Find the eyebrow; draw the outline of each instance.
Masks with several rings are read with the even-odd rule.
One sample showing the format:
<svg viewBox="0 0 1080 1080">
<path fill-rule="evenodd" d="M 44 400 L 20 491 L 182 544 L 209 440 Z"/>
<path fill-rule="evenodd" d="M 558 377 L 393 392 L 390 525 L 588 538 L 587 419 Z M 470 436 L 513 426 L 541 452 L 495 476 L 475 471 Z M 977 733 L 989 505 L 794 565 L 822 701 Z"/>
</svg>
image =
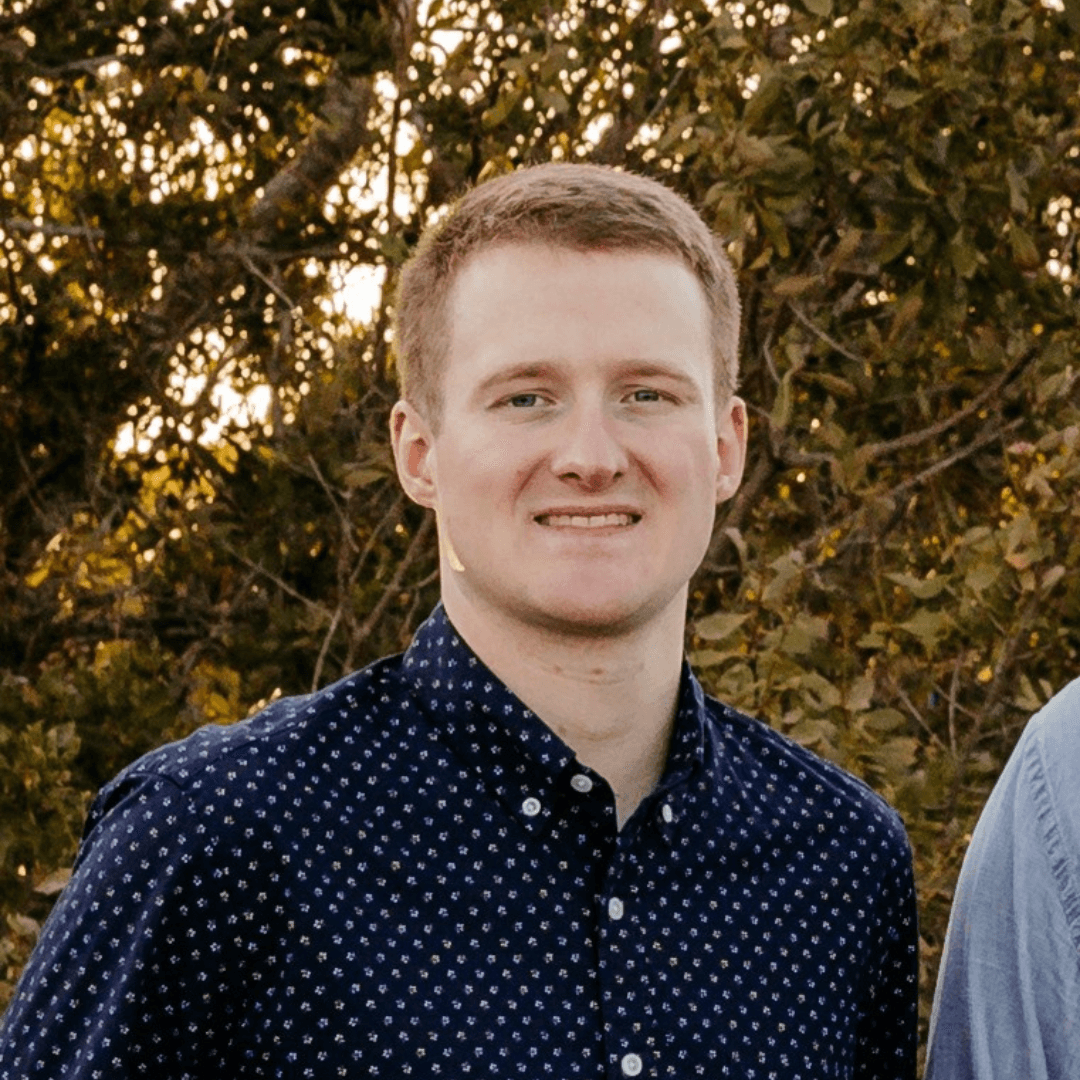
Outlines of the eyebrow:
<svg viewBox="0 0 1080 1080">
<path fill-rule="evenodd" d="M 476 387 L 475 396 L 482 396 L 495 387 L 512 382 L 557 376 L 560 365 L 558 360 L 531 362 L 510 366 L 492 373 Z M 685 373 L 662 362 L 642 360 L 631 360 L 617 363 L 613 369 L 620 378 L 662 378 L 675 382 L 688 389 L 696 392 L 701 389 L 695 380 Z"/>
<path fill-rule="evenodd" d="M 496 386 L 520 380 L 535 379 L 554 374 L 557 367 L 557 362 L 530 362 L 504 368 L 496 371 L 483 380 L 475 389 L 476 396 L 481 396 Z"/>
<path fill-rule="evenodd" d="M 629 361 L 624 364 L 620 364 L 617 370 L 622 377 L 659 378 L 668 379 L 689 387 L 697 389 L 697 382 L 683 371 L 674 368 L 661 362 L 651 361 Z"/>
</svg>

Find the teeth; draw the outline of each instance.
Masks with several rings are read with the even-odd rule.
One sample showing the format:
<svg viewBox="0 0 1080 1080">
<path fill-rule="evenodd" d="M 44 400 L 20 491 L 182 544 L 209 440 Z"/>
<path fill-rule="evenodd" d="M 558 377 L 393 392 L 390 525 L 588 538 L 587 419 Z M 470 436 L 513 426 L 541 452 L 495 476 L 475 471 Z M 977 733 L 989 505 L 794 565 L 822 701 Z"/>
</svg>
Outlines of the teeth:
<svg viewBox="0 0 1080 1080">
<path fill-rule="evenodd" d="M 597 528 L 616 526 L 627 526 L 633 523 L 633 516 L 625 513 L 611 513 L 609 514 L 584 516 L 564 514 L 541 515 L 538 519 L 541 524 L 556 527 Z"/>
</svg>

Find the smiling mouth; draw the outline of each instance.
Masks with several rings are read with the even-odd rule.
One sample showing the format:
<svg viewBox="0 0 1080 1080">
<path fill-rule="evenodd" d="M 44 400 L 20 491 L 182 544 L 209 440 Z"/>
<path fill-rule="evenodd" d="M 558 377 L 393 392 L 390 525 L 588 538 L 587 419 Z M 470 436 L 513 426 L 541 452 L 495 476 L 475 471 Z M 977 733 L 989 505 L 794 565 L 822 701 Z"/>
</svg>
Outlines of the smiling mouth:
<svg viewBox="0 0 1080 1080">
<path fill-rule="evenodd" d="M 632 525 L 640 521 L 640 515 L 629 513 L 611 513 L 591 515 L 565 514 L 552 514 L 539 514 L 535 519 L 540 525 L 551 527 L 596 529 L 614 527 L 623 527 Z"/>
</svg>

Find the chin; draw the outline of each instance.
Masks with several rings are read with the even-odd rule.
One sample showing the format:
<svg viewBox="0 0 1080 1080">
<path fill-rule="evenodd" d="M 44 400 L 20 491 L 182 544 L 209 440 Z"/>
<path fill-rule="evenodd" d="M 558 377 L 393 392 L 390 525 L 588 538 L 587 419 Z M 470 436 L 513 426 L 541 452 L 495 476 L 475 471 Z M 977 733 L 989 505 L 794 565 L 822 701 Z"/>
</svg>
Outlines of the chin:
<svg viewBox="0 0 1080 1080">
<path fill-rule="evenodd" d="M 660 601 L 646 602 L 624 596 L 590 596 L 580 592 L 572 596 L 538 598 L 528 614 L 530 621 L 557 634 L 600 638 L 621 636 L 639 629 L 657 617 L 668 605 Z"/>
</svg>

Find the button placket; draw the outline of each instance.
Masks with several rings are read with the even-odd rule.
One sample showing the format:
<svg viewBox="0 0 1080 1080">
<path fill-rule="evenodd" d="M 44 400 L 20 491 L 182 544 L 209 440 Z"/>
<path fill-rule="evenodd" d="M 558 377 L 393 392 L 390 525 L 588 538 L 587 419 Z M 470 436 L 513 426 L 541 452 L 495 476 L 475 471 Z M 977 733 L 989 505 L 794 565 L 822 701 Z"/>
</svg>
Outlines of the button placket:
<svg viewBox="0 0 1080 1080">
<path fill-rule="evenodd" d="M 599 898 L 597 915 L 599 935 L 601 997 L 608 1057 L 609 1077 L 634 1077 L 647 1075 L 645 1049 L 652 1025 L 647 1009 L 648 985 L 641 980 L 645 967 L 639 954 L 644 946 L 641 938 L 644 928 L 638 920 L 642 913 L 632 904 L 641 904 L 643 899 L 637 886 L 642 861 L 653 846 L 646 841 L 650 830 L 637 828 L 631 832 L 622 831 Z"/>
</svg>

